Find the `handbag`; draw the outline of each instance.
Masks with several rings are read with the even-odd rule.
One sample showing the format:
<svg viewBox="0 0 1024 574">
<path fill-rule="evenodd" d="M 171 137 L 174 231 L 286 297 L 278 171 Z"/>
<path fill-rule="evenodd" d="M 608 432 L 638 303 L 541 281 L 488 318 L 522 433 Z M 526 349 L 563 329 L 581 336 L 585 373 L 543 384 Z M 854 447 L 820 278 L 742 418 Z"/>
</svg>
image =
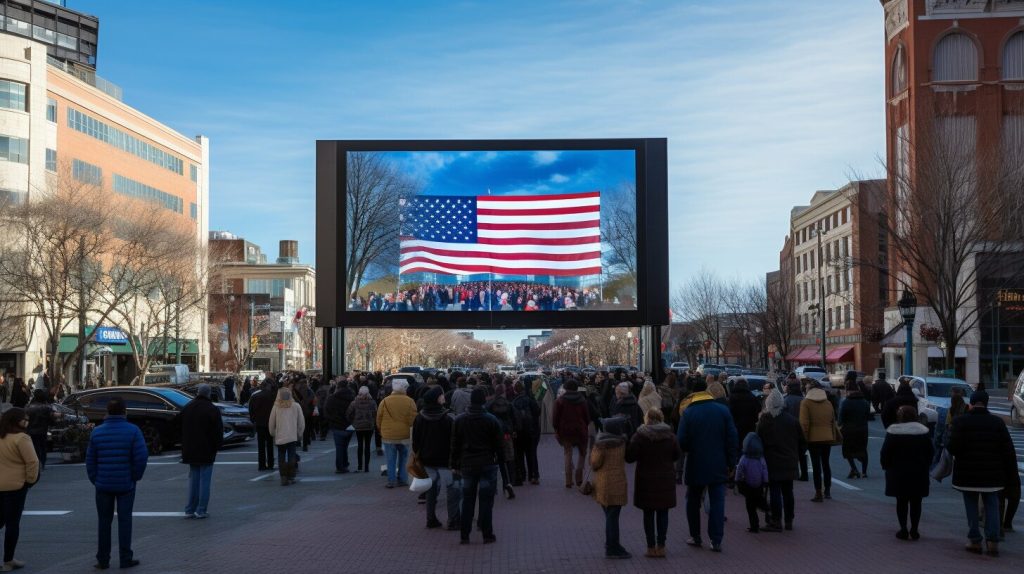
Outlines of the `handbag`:
<svg viewBox="0 0 1024 574">
<path fill-rule="evenodd" d="M 929 473 L 931 478 L 939 482 L 952 474 L 953 468 L 953 459 L 946 448 L 942 448 L 938 461 L 932 468 Z"/>
<path fill-rule="evenodd" d="M 843 436 L 840 428 L 837 423 L 835 419 L 833 421 L 833 437 L 832 445 L 841 445 L 843 442 Z"/>
<path fill-rule="evenodd" d="M 427 492 L 431 488 L 432 484 L 432 479 L 428 477 L 424 478 L 416 477 L 412 479 L 409 489 L 412 492 L 416 493 L 420 493 Z"/>
<path fill-rule="evenodd" d="M 588 467 L 586 471 L 583 483 L 578 487 L 579 492 L 586 496 L 596 496 L 596 490 L 590 478 L 590 468 Z"/>
<path fill-rule="evenodd" d="M 424 479 L 429 477 L 416 452 L 412 452 L 409 457 L 406 468 L 408 474 L 414 478 Z"/>
</svg>

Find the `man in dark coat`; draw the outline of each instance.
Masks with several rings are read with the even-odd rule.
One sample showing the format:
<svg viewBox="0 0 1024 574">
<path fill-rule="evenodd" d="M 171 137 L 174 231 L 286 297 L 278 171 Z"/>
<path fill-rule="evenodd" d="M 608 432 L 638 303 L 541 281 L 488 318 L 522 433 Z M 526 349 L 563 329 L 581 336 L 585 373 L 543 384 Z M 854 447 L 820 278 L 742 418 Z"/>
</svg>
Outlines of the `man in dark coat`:
<svg viewBox="0 0 1024 574">
<path fill-rule="evenodd" d="M 250 419 L 253 423 L 256 431 L 258 447 L 258 471 L 273 470 L 275 466 L 274 457 L 275 447 L 273 438 L 270 434 L 269 427 L 269 419 L 276 397 L 276 391 L 272 379 L 268 378 L 261 383 L 260 390 L 254 393 L 250 398 L 248 406 Z"/>
<path fill-rule="evenodd" d="M 687 486 L 686 509 L 690 533 L 687 545 L 702 547 L 700 524 L 700 514 L 704 493 L 709 492 L 710 506 L 708 529 L 712 551 L 720 552 L 724 531 L 725 484 L 734 470 L 738 460 L 739 443 L 736 428 L 728 408 L 720 403 L 707 390 L 694 393 L 679 422 L 677 437 L 682 452 L 687 453 L 685 480 Z"/>
<path fill-rule="evenodd" d="M 729 409 L 737 429 L 737 433 L 741 444 L 743 439 L 749 432 L 754 432 L 761 409 L 761 402 L 751 393 L 747 381 L 741 378 L 735 382 L 732 392 L 729 398 Z"/>
<path fill-rule="evenodd" d="M 328 396 L 324 402 L 324 410 L 322 418 L 326 420 L 333 437 L 335 445 L 335 472 L 341 474 L 349 472 L 349 460 L 348 456 L 349 444 L 355 431 L 349 430 L 350 422 L 347 416 L 348 408 L 356 396 L 346 383 L 339 382 L 336 391 Z M 327 385 L 321 385 L 322 388 Z"/>
<path fill-rule="evenodd" d="M 954 419 L 947 448 L 954 461 L 952 477 L 953 488 L 962 491 L 969 527 L 969 543 L 966 548 L 970 552 L 980 554 L 982 537 L 979 527 L 979 496 L 984 506 L 986 551 L 990 555 L 997 555 L 1000 530 L 1000 520 L 999 491 L 1007 486 L 1011 474 L 1015 475 L 1018 471 L 1014 446 L 1006 425 L 1000 418 L 990 413 L 987 408 L 989 397 L 983 389 L 973 393 L 970 400 L 971 408 L 967 413 Z"/>
<path fill-rule="evenodd" d="M 799 381 L 792 374 L 786 385 L 786 392 L 784 399 L 785 411 L 798 421 L 799 421 L 800 406 L 804 398 Z M 799 476 L 797 480 L 805 482 L 809 481 L 809 464 L 806 443 L 803 441 L 798 461 L 800 472 Z"/>
<path fill-rule="evenodd" d="M 918 404 L 918 400 L 909 383 L 905 381 L 901 381 L 894 397 L 886 401 L 883 407 L 882 414 L 882 422 L 885 429 L 897 422 L 898 411 L 901 406 L 910 406 L 917 410 Z"/>
<path fill-rule="evenodd" d="M 229 376 L 224 379 L 223 384 L 223 394 L 225 402 L 236 402 L 236 395 L 235 390 L 236 380 L 233 376 Z"/>
<path fill-rule="evenodd" d="M 582 485 L 586 451 L 588 445 L 590 417 L 588 406 L 584 396 L 578 389 L 576 381 L 571 379 L 564 384 L 566 391 L 555 403 L 552 421 L 558 443 L 563 447 L 564 453 L 565 486 L 571 489 L 574 477 L 577 485 Z M 577 450 L 578 458 L 575 470 L 573 464 L 573 450 Z"/>
<path fill-rule="evenodd" d="M 132 515 L 137 482 L 142 479 L 147 465 L 148 453 L 146 442 L 139 427 L 127 421 L 125 402 L 119 398 L 113 398 L 107 405 L 107 418 L 92 431 L 86 454 L 86 467 L 88 478 L 96 488 L 96 505 L 99 518 L 99 537 L 96 569 L 109 569 L 111 548 L 111 525 L 117 508 L 120 568 L 130 568 L 139 564 L 131 549 L 132 529 Z"/>
<path fill-rule="evenodd" d="M 438 498 L 443 485 L 447 504 L 447 530 L 461 530 L 461 482 L 454 479 L 452 470 L 449 466 L 452 438 L 453 418 L 445 406 L 445 397 L 441 387 L 436 385 L 429 388 L 422 396 L 423 405 L 417 414 L 412 427 L 412 449 L 423 466 L 432 482 L 426 498 L 427 528 L 440 528 L 442 524 L 437 517 L 436 510 Z"/>
<path fill-rule="evenodd" d="M 492 512 L 498 477 L 498 464 L 503 462 L 503 433 L 500 423 L 484 410 L 487 394 L 484 389 L 478 387 L 471 392 L 471 403 L 467 411 L 455 419 L 453 426 L 449 467 L 457 472 L 462 481 L 462 499 L 460 516 L 461 530 L 460 544 L 467 544 L 474 525 L 474 510 L 479 493 L 479 527 L 483 534 L 483 543 L 494 543 L 496 539 L 493 529 Z"/>
<path fill-rule="evenodd" d="M 182 433 L 181 438 L 181 462 L 189 465 L 189 489 L 188 500 L 185 510 L 186 518 L 204 519 L 208 517 L 207 511 L 210 495 L 213 467 L 217 452 L 221 445 L 223 436 L 223 423 L 220 411 L 211 400 L 211 387 L 205 383 L 198 386 L 196 397 L 181 410 Z"/>
<path fill-rule="evenodd" d="M 891 385 L 887 382 L 882 375 L 872 385 L 870 395 L 872 404 L 875 412 L 881 414 L 886 402 L 894 397 L 895 393 Z"/>
<path fill-rule="evenodd" d="M 520 486 L 527 478 L 531 484 L 539 484 L 539 467 L 537 453 L 541 432 L 540 420 L 541 408 L 539 404 L 532 394 L 527 392 L 523 382 L 516 382 L 513 386 L 515 397 L 512 402 L 512 406 L 515 423 L 514 434 L 514 450 L 516 479 L 512 486 Z"/>
</svg>

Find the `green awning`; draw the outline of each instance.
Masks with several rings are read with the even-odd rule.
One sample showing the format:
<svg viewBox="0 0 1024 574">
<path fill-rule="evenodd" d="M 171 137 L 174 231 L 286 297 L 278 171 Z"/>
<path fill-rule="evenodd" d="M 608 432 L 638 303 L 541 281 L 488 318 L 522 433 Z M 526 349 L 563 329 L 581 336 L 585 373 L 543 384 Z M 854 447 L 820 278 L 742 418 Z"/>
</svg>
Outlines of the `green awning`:
<svg viewBox="0 0 1024 574">
<path fill-rule="evenodd" d="M 69 354 L 74 352 L 78 345 L 78 337 L 75 335 L 62 335 L 58 347 L 58 354 Z M 87 347 L 95 348 L 100 346 L 109 347 L 114 354 L 122 355 L 123 354 L 132 355 L 131 345 L 125 344 L 105 344 L 90 342 Z"/>
<path fill-rule="evenodd" d="M 181 353 L 184 355 L 198 355 L 198 341 L 193 339 L 181 339 L 182 347 Z M 165 343 L 161 338 L 150 342 L 150 355 L 161 355 L 165 354 Z M 170 338 L 166 343 L 166 355 L 177 355 L 177 342 Z"/>
</svg>

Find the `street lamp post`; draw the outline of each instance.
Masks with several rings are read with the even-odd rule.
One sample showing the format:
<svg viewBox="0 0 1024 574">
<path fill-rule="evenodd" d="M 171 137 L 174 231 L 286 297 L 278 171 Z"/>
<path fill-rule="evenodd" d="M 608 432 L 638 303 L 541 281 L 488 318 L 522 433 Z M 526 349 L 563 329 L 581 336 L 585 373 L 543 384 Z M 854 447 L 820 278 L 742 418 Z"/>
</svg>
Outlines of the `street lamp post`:
<svg viewBox="0 0 1024 574">
<path fill-rule="evenodd" d="M 632 340 L 633 334 L 630 330 L 626 332 L 627 350 L 626 368 L 632 367 L 633 358 L 632 353 Z"/>
<path fill-rule="evenodd" d="M 824 260 L 822 246 L 822 237 L 826 234 L 820 223 L 812 230 L 817 239 L 817 258 L 818 292 L 818 304 L 820 327 L 820 365 L 823 370 L 827 370 L 826 359 L 826 341 L 825 310 L 826 294 L 824 288 L 823 270 L 824 264 Z"/>
<path fill-rule="evenodd" d="M 617 337 L 613 334 L 609 336 L 610 346 L 611 349 L 616 352 L 616 360 L 617 358 L 617 348 L 615 344 L 616 338 Z M 609 358 L 609 362 L 611 365 L 611 358 Z"/>
<path fill-rule="evenodd" d="M 917 300 L 911 289 L 906 288 L 901 298 L 898 302 L 899 311 L 903 319 L 906 330 L 906 335 L 904 365 L 904 375 L 913 375 L 913 326 L 916 314 Z"/>
</svg>

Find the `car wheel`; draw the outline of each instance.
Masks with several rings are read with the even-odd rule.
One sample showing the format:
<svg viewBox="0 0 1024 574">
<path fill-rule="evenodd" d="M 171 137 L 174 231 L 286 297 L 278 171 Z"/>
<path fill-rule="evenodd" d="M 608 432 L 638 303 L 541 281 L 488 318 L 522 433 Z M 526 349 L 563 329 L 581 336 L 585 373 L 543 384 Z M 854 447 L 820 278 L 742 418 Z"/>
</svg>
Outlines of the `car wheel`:
<svg viewBox="0 0 1024 574">
<path fill-rule="evenodd" d="M 152 425 L 147 425 L 142 428 L 142 432 L 150 455 L 159 455 L 163 449 L 162 437 L 159 429 Z"/>
</svg>

